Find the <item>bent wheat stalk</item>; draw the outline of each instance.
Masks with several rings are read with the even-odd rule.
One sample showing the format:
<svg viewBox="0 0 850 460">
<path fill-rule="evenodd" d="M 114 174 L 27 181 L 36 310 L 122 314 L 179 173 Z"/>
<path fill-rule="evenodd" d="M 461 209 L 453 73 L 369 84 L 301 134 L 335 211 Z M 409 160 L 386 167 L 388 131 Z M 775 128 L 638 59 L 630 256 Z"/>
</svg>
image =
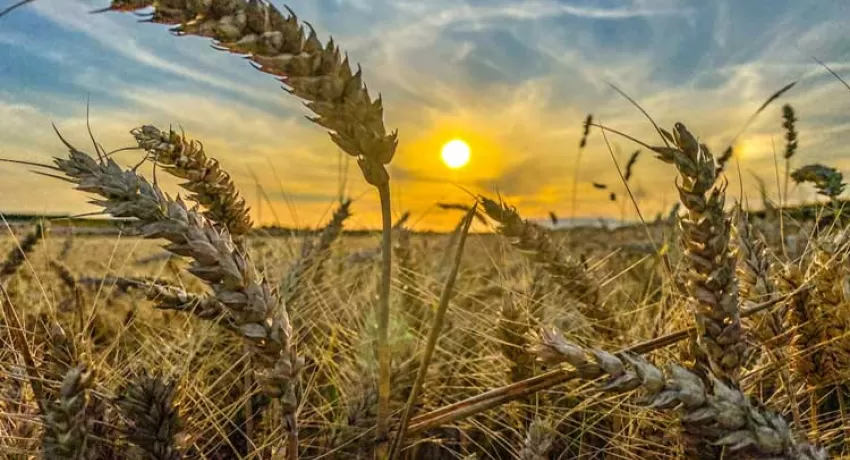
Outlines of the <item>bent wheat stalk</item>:
<svg viewBox="0 0 850 460">
<path fill-rule="evenodd" d="M 540 391 L 546 390 L 580 377 L 575 373 L 567 370 L 557 369 L 527 379 L 494 389 L 413 418 L 408 429 L 408 434 L 418 433 L 467 418 L 509 402 L 521 399 Z M 624 348 L 620 353 L 642 354 L 677 343 L 687 338 L 696 331 L 695 327 L 678 331 Z M 803 284 L 786 295 L 741 311 L 741 317 L 744 318 L 769 309 L 811 289 L 808 284 Z"/>
<path fill-rule="evenodd" d="M 640 390 L 649 407 L 664 410 L 678 409 L 687 436 L 695 438 L 710 445 L 723 447 L 734 455 L 745 454 L 749 457 L 797 460 L 828 459 L 826 450 L 796 439 L 786 421 L 778 414 L 765 408 L 752 405 L 736 385 L 727 383 L 708 372 L 706 379 L 674 362 L 666 373 L 639 355 L 630 353 L 613 354 L 599 350 L 589 350 L 567 340 L 558 330 L 548 329 L 543 331 L 540 342 L 532 348 L 541 360 L 551 364 L 570 363 L 580 378 L 588 380 L 607 377 L 600 391 L 618 393 Z"/>
</svg>

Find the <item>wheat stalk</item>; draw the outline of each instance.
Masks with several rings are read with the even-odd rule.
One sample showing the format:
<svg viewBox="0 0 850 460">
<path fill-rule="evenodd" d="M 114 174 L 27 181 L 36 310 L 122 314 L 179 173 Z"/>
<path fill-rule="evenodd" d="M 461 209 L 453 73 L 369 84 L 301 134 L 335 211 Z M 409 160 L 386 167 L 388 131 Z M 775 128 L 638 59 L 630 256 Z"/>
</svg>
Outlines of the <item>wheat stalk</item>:
<svg viewBox="0 0 850 460">
<path fill-rule="evenodd" d="M 643 399 L 651 408 L 663 410 L 679 409 L 679 417 L 688 436 L 715 446 L 721 446 L 737 458 L 812 459 L 827 459 L 826 451 L 796 439 L 787 423 L 780 415 L 765 408 L 751 404 L 746 395 L 709 372 L 706 379 L 678 364 L 672 363 L 666 373 L 639 355 L 626 353 L 616 355 L 600 350 L 589 350 L 565 339 L 558 330 L 544 329 L 540 342 L 533 347 L 533 351 L 540 359 L 549 364 L 570 363 L 582 379 L 606 378 L 599 390 L 618 393 L 639 390 L 643 393 Z"/>
<path fill-rule="evenodd" d="M 398 432 L 389 452 L 389 458 L 394 459 L 401 452 L 411 416 L 411 410 L 422 390 L 428 369 L 440 335 L 453 291 L 470 226 L 477 207 L 475 204 L 462 221 L 463 225 L 458 243 L 454 253 L 454 260 L 442 290 L 439 303 L 435 314 L 416 376 L 410 394 L 402 412 Z"/>
<path fill-rule="evenodd" d="M 331 38 L 324 46 L 312 28 L 306 33 L 293 12 L 287 18 L 270 3 L 260 0 L 211 0 L 200 2 L 181 0 L 113 0 L 110 6 L 100 11 L 134 11 L 152 6 L 149 22 L 173 25 L 171 31 L 177 35 L 193 35 L 212 38 L 219 49 L 241 54 L 251 61 L 259 71 L 276 76 L 287 86 L 290 93 L 306 102 L 306 107 L 316 114 L 311 121 L 329 130 L 332 141 L 349 155 L 355 157 L 366 181 L 377 188 L 381 205 L 382 221 L 382 256 L 381 285 L 377 307 L 378 333 L 379 388 L 378 432 L 382 438 L 387 434 L 389 415 L 391 352 L 388 339 L 391 272 L 391 200 L 389 184 L 390 178 L 386 168 L 394 156 L 398 141 L 396 132 L 388 133 L 383 121 L 383 107 L 380 95 L 374 102 L 363 83 L 361 69 L 353 73 L 347 57 L 342 55 Z"/>
<path fill-rule="evenodd" d="M 69 151 L 68 158 L 55 158 L 56 168 L 82 191 L 97 194 L 102 198 L 91 201 L 113 217 L 136 218 L 134 229 L 146 238 L 164 238 L 171 243 L 165 248 L 174 254 L 191 258 L 190 272 L 204 281 L 213 289 L 215 300 L 223 305 L 231 314 L 235 325 L 250 351 L 258 380 L 268 396 L 282 399 L 286 424 L 291 436 L 290 451 L 297 452 L 297 434 L 295 422 L 296 397 L 293 387 L 302 363 L 296 356 L 288 314 L 268 282 L 259 278 L 248 254 L 237 250 L 228 233 L 212 223 L 197 209 L 188 207 L 182 199 L 171 199 L 156 186 L 130 170 L 124 170 L 110 158 L 97 161 L 87 154 L 78 150 L 59 136 Z"/>
</svg>

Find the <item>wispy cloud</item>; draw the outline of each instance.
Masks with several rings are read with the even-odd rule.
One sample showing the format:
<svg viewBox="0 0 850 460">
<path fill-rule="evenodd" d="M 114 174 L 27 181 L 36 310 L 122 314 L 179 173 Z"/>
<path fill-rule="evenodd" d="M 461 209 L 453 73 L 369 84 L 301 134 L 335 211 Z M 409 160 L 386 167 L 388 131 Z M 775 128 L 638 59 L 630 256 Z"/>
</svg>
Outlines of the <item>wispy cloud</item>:
<svg viewBox="0 0 850 460">
<path fill-rule="evenodd" d="M 321 39 L 332 36 L 363 68 L 371 93 L 383 95 L 387 125 L 400 130 L 400 147 L 391 169 L 399 206 L 424 216 L 418 225 L 440 227 L 452 226 L 457 217 L 432 210 L 436 200 L 469 200 L 468 192 L 502 193 L 528 215 L 567 212 L 583 115 L 591 111 L 599 121 L 653 143 L 658 140 L 644 116 L 608 86 L 611 82 L 629 93 L 664 126 L 682 120 L 716 151 L 722 151 L 754 110 L 774 91 L 793 80 L 800 82 L 781 102 L 791 102 L 799 114 L 800 162 L 821 161 L 850 168 L 841 154 L 848 140 L 850 95 L 812 59 L 816 57 L 850 78 L 850 53 L 844 40 L 850 8 L 841 2 L 758 0 L 753 2 L 684 0 L 525 0 L 436 0 L 425 2 L 378 0 L 292 0 L 287 5 L 316 27 Z M 236 56 L 211 50 L 209 40 L 170 37 L 164 27 L 138 24 L 130 14 L 87 14 L 106 0 L 40 0 L 6 18 L 0 32 L 0 153 L 7 157 L 47 160 L 62 151 L 50 128 L 51 121 L 85 146 L 85 100 L 92 99 L 92 124 L 99 139 L 114 147 L 129 144 L 128 130 L 142 123 L 178 124 L 221 159 L 254 204 L 260 202 L 258 187 L 264 189 L 285 223 L 321 221 L 338 190 L 340 154 L 321 129 L 303 118 L 308 112 L 272 78 L 255 71 Z M 615 160 L 596 131 L 579 167 L 579 214 L 619 214 L 620 208 L 590 184 L 603 181 L 619 193 L 623 192 L 613 161 L 623 162 L 636 145 L 610 134 Z M 87 211 L 83 197 L 65 193 L 65 185 L 31 175 L 23 168 L 0 164 L 0 210 Z M 749 170 L 772 178 L 774 150 L 783 148 L 778 104 L 760 116 L 740 140 L 737 147 L 747 194 L 756 191 Z M 669 206 L 675 196 L 672 169 L 646 156 L 640 160 L 632 184 L 648 216 Z M 349 194 L 357 197 L 357 223 L 368 226 L 377 223 L 378 203 L 349 160 Z M 468 140 L 474 151 L 469 168 L 450 172 L 439 161 L 439 147 L 454 136 Z M 42 195 L 20 194 L 36 185 Z M 733 166 L 727 173 L 737 183 L 738 171 Z M 272 219 L 267 208 L 261 217 Z"/>
</svg>

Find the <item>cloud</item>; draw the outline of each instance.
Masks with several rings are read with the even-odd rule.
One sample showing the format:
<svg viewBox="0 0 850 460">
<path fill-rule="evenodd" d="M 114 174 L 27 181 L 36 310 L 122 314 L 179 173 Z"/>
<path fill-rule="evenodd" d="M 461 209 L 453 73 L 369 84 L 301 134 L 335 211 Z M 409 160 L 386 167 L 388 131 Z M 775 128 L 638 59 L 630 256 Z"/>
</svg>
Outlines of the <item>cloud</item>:
<svg viewBox="0 0 850 460">
<path fill-rule="evenodd" d="M 237 57 L 211 52 L 209 40 L 190 39 L 180 39 L 188 43 L 174 43 L 175 38 L 168 35 L 163 26 L 148 27 L 139 31 L 144 25 L 136 24 L 126 16 L 114 13 L 90 14 L 93 9 L 101 7 L 103 2 L 91 0 L 84 1 L 45 0 L 32 3 L 31 9 L 60 28 L 82 34 L 107 50 L 114 56 L 132 61 L 137 68 L 152 68 L 175 77 L 206 85 L 212 89 L 234 94 L 239 97 L 266 103 L 270 102 L 268 91 L 275 86 L 274 79 L 251 71 L 247 63 L 239 62 Z M 232 67 L 242 67 L 238 73 L 224 71 Z M 262 78 L 267 80 L 265 85 L 257 87 Z M 108 59 L 99 63 L 109 65 Z"/>
<path fill-rule="evenodd" d="M 500 0 L 368 1 L 358 0 L 294 0 L 287 3 L 326 40 L 329 35 L 361 65 L 371 94 L 383 96 L 386 124 L 400 130 L 400 147 L 390 169 L 394 181 L 395 209 L 413 211 L 423 227 L 452 227 L 458 217 L 433 210 L 435 201 L 469 201 L 471 193 L 501 193 L 526 215 L 568 214 L 572 201 L 573 177 L 578 174 L 578 214 L 618 216 L 622 207 L 591 186 L 591 182 L 606 182 L 619 196 L 626 196 L 613 160 L 621 166 L 636 145 L 609 132 L 614 160 L 599 131 L 595 129 L 579 164 L 576 159 L 582 121 L 589 112 L 599 121 L 654 145 L 659 138 L 642 114 L 608 85 L 613 83 L 633 97 L 664 127 L 682 120 L 716 152 L 724 150 L 753 112 L 771 93 L 793 80 L 799 84 L 760 116 L 737 141 L 746 195 L 756 190 L 750 171 L 772 178 L 774 151 L 782 151 L 780 104 L 790 102 L 799 113 L 800 150 L 794 164 L 819 161 L 850 169 L 842 154 L 848 140 L 850 94 L 811 58 L 817 57 L 850 79 L 850 55 L 843 40 L 848 7 L 838 2 L 805 3 L 777 0 L 767 9 L 762 2 L 678 0 L 531 0 L 519 3 Z M 61 152 L 49 124 L 54 121 L 80 145 L 89 145 L 85 133 L 85 100 L 91 94 L 94 134 L 112 148 L 132 142 L 126 131 L 139 124 L 180 125 L 228 168 L 253 204 L 261 201 L 258 188 L 263 188 L 284 222 L 321 223 L 339 190 L 341 157 L 348 175 L 348 194 L 356 197 L 357 225 L 375 226 L 378 221 L 378 200 L 351 159 L 341 155 L 322 128 L 305 120 L 300 101 L 284 93 L 273 78 L 255 71 L 237 56 L 211 50 L 209 39 L 171 37 L 163 26 L 139 24 L 127 14 L 88 15 L 87 11 L 104 5 L 101 0 L 41 0 L 21 10 L 0 29 L 0 52 L 11 59 L 0 61 L 0 155 L 44 161 Z M 67 193 L 67 185 L 29 175 L 24 168 L 0 165 L 0 209 L 49 208 L 54 211 L 87 209 L 83 197 Z M 631 184 L 645 216 L 667 210 L 675 197 L 672 168 L 644 154 Z M 440 145 L 458 136 L 473 146 L 470 167 L 453 173 L 440 164 Z M 38 198 L 19 193 L 29 184 L 40 189 Z M 732 184 L 738 181 L 737 163 L 726 171 Z M 48 193 L 57 193 L 57 201 L 44 201 Z"/>
</svg>

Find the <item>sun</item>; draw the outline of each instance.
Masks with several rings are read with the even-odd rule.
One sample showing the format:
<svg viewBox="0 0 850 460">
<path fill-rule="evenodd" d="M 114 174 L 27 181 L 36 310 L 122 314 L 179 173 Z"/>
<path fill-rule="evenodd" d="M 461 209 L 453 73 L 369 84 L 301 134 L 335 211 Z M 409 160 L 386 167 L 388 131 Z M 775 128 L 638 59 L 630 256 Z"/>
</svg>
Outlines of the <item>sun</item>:
<svg viewBox="0 0 850 460">
<path fill-rule="evenodd" d="M 458 139 L 454 139 L 446 143 L 442 148 L 441 153 L 441 157 L 446 166 L 451 169 L 458 169 L 463 167 L 469 162 L 470 156 L 470 148 L 468 144 L 462 140 Z"/>
</svg>

